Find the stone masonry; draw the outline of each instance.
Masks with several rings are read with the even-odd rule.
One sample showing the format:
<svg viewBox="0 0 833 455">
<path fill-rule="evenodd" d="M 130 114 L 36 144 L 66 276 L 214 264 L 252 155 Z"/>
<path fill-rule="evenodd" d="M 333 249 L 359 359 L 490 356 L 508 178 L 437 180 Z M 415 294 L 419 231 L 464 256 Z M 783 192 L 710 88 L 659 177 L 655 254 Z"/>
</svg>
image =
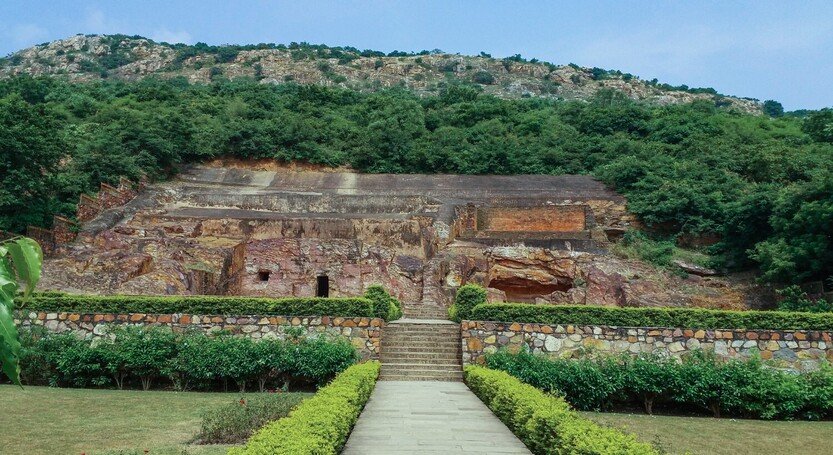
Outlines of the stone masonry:
<svg viewBox="0 0 833 455">
<path fill-rule="evenodd" d="M 679 358 L 694 350 L 703 349 L 713 350 L 719 357 L 726 359 L 740 359 L 759 353 L 762 358 L 774 366 L 794 371 L 808 371 L 818 368 L 823 361 L 833 362 L 833 331 L 778 330 L 706 330 L 700 329 L 557 325 L 527 323 L 506 323 L 479 321 L 463 321 L 461 327 L 463 364 L 483 363 L 485 355 L 504 348 L 514 353 L 526 346 L 531 352 L 562 358 L 573 358 L 589 352 L 636 355 L 640 353 L 652 353 Z"/>
<path fill-rule="evenodd" d="M 350 341 L 364 359 L 379 359 L 383 319 L 359 317 L 352 318 L 323 316 L 319 317 L 266 316 L 249 315 L 243 316 L 183 314 L 105 313 L 29 312 L 22 311 L 17 313 L 16 324 L 23 327 L 42 326 L 54 333 L 72 332 L 85 339 L 93 339 L 107 336 L 108 330 L 123 325 L 162 326 L 171 327 L 174 331 L 199 330 L 207 333 L 227 331 L 233 334 L 258 339 L 285 339 L 287 327 L 303 327 L 309 336 L 324 336 L 344 337 Z"/>
</svg>

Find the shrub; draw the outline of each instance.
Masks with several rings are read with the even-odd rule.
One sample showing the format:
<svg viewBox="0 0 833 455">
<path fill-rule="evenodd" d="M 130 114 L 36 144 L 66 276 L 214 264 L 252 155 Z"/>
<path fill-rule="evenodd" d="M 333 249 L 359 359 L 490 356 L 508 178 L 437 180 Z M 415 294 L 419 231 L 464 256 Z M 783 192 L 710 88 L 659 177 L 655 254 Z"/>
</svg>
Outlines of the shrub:
<svg viewBox="0 0 833 455">
<path fill-rule="evenodd" d="M 778 305 L 778 309 L 782 311 L 820 312 L 833 312 L 833 303 L 821 298 L 814 300 L 810 299 L 807 294 L 797 285 L 791 285 L 777 291 L 782 298 Z"/>
<path fill-rule="evenodd" d="M 116 330 L 113 339 L 89 341 L 79 339 L 72 334 L 47 334 L 39 330 L 23 331 L 24 383 L 79 387 L 116 385 L 120 390 L 132 379 L 139 380 L 145 391 L 155 382 L 168 378 L 176 390 L 211 390 L 220 382 L 226 390 L 228 382 L 233 381 L 240 391 L 245 391 L 248 384 L 256 383 L 261 391 L 274 384 L 286 390 L 292 382 L 323 384 L 358 360 L 358 354 L 351 344 L 343 339 L 332 340 L 321 336 L 314 338 L 297 337 L 286 340 L 253 340 L 248 338 L 225 335 L 209 336 L 200 332 L 176 334 L 163 328 L 130 326 Z"/>
<path fill-rule="evenodd" d="M 464 373 L 465 382 L 474 393 L 536 454 L 626 454 L 633 455 L 658 453 L 650 445 L 638 442 L 633 435 L 627 435 L 614 429 L 602 427 L 572 411 L 567 403 L 561 398 L 546 394 L 533 387 L 522 382 L 506 373 L 476 366 L 467 366 Z"/>
<path fill-rule="evenodd" d="M 635 327 L 674 327 L 716 329 L 740 329 L 797 330 L 833 330 L 833 313 L 818 314 L 802 312 L 766 311 L 738 311 L 683 308 L 634 308 L 606 307 L 583 305 L 543 305 L 498 303 L 477 305 L 467 319 L 476 320 L 538 323 L 547 324 L 600 325 Z"/>
<path fill-rule="evenodd" d="M 255 348 L 255 343 L 252 339 L 243 337 L 235 337 L 228 335 L 222 335 L 215 340 L 211 350 L 215 362 L 216 376 L 223 380 L 225 389 L 228 380 L 233 380 L 241 393 L 246 392 L 246 383 L 255 379 L 259 373 L 258 356 L 261 352 Z"/>
<path fill-rule="evenodd" d="M 379 373 L 380 363 L 373 361 L 350 367 L 342 373 L 331 383 L 318 391 L 315 396 L 303 402 L 285 418 L 276 421 L 264 427 L 252 436 L 244 447 L 236 447 L 229 450 L 229 455 L 270 454 L 278 455 L 337 454 L 346 441 L 351 429 L 372 392 Z"/>
<path fill-rule="evenodd" d="M 140 378 L 143 390 L 148 390 L 154 378 L 161 377 L 164 364 L 176 354 L 176 335 L 168 329 L 158 327 L 128 326 L 116 329 L 113 346 L 107 349 L 111 355 L 106 356 L 109 360 L 107 370 L 111 372 L 116 371 L 125 371 Z"/>
<path fill-rule="evenodd" d="M 183 335 L 177 346 L 177 354 L 166 362 L 160 372 L 171 381 L 175 389 L 181 391 L 187 391 L 193 389 L 207 389 L 215 378 L 216 372 L 216 363 L 212 353 L 214 340 L 201 333 L 194 332 Z"/>
<path fill-rule="evenodd" d="M 77 339 L 71 335 L 66 335 L 55 340 L 60 352 L 55 358 L 55 368 L 61 379 L 61 383 L 73 387 L 103 386 L 108 384 L 110 380 L 101 351 L 92 347 L 89 343 Z"/>
<path fill-rule="evenodd" d="M 200 314 L 268 315 L 316 316 L 373 317 L 372 303 L 364 298 L 287 298 L 277 299 L 230 296 L 106 296 L 59 294 L 43 294 L 33 297 L 27 304 L 27 309 L 36 311 L 88 313 L 143 313 L 164 314 L 177 313 Z"/>
<path fill-rule="evenodd" d="M 675 248 L 674 242 L 670 241 L 655 240 L 651 239 L 641 231 L 635 230 L 627 230 L 621 241 L 614 245 L 613 251 L 618 254 L 630 258 L 637 258 L 650 263 L 658 267 L 665 268 L 670 267 Z"/>
<path fill-rule="evenodd" d="M 294 347 L 296 351 L 294 366 L 296 370 L 295 375 L 312 381 L 319 385 L 327 382 L 339 372 L 344 370 L 358 361 L 359 357 L 355 349 L 350 342 L 342 339 L 334 342 L 319 338 L 315 339 L 306 339 Z"/>
<path fill-rule="evenodd" d="M 611 408 L 610 397 L 624 386 L 621 375 L 611 374 L 616 370 L 610 365 L 613 359 L 595 360 L 590 359 L 570 360 L 551 360 L 524 352 L 514 355 L 503 351 L 487 356 L 487 366 L 492 369 L 504 371 L 539 389 L 564 397 L 572 405 L 581 410 L 602 410 Z"/>
<path fill-rule="evenodd" d="M 718 417 L 725 414 L 747 418 L 776 419 L 822 419 L 833 414 L 833 368 L 826 364 L 817 371 L 796 375 L 769 368 L 757 357 L 746 360 L 721 361 L 708 351 L 696 351 L 678 361 L 653 355 L 570 359 L 550 359 L 525 352 L 514 354 L 502 352 L 487 356 L 486 363 L 488 367 L 503 371 L 536 388 L 564 397 L 567 402 L 581 410 L 594 410 L 607 409 L 617 406 L 629 407 L 636 404 L 642 405 L 647 413 L 652 413 L 655 402 L 662 402 L 677 409 L 700 409 Z"/>
<path fill-rule="evenodd" d="M 483 287 L 473 284 L 467 284 L 460 287 L 457 292 L 453 306 L 455 310 L 450 310 L 449 315 L 451 316 L 453 311 L 456 317 L 458 322 L 463 319 L 470 319 L 471 313 L 475 306 L 486 303 L 487 292 Z"/>
<path fill-rule="evenodd" d="M 380 285 L 375 284 L 368 287 L 364 294 L 364 298 L 372 302 L 374 317 L 382 318 L 388 321 L 398 319 L 402 316 L 401 303 L 393 297 Z"/>
<path fill-rule="evenodd" d="M 303 394 L 287 393 L 266 393 L 237 401 L 206 411 L 203 415 L 200 429 L 197 438 L 201 444 L 231 444 L 242 443 L 256 430 L 270 422 L 284 417 L 305 398 Z"/>
<path fill-rule="evenodd" d="M 473 82 L 484 85 L 491 85 L 495 83 L 495 78 L 490 72 L 486 71 L 477 71 L 473 76 Z"/>
</svg>

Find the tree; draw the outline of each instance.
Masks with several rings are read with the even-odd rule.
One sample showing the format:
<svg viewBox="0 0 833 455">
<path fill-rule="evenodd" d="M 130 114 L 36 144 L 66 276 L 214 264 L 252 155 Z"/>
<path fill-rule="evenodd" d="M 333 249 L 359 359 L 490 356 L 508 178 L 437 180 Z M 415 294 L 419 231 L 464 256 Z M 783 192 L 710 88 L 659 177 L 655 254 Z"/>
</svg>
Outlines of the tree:
<svg viewBox="0 0 833 455">
<path fill-rule="evenodd" d="M 14 322 L 13 312 L 15 307 L 15 300 L 22 284 L 25 298 L 29 296 L 36 286 L 40 278 L 43 255 L 39 244 L 32 239 L 20 237 L 0 243 L 0 366 L 7 377 L 15 384 L 20 385 L 20 370 L 19 359 L 21 351 L 20 338 Z"/>
<path fill-rule="evenodd" d="M 0 98 L 0 173 L 3 182 L 0 186 L 0 230 L 22 232 L 28 224 L 41 225 L 50 220 L 49 207 L 52 200 L 50 189 L 52 172 L 57 168 L 62 155 L 63 146 L 60 134 L 56 134 L 60 127 L 49 109 L 40 105 L 31 105 L 16 93 L 6 98 Z"/>
<path fill-rule="evenodd" d="M 802 130 L 815 140 L 815 141 L 833 143 L 833 109 L 826 108 L 819 111 L 814 112 L 808 115 L 802 126 Z"/>
<path fill-rule="evenodd" d="M 833 274 L 833 257 L 830 253 L 833 249 L 833 180 L 828 172 L 817 172 L 812 180 L 781 190 L 775 202 L 770 220 L 774 233 L 764 241 L 757 244 L 751 254 L 752 258 L 759 262 L 764 279 L 771 282 L 798 283 L 812 279 L 824 279 Z"/>
<path fill-rule="evenodd" d="M 766 100 L 763 104 L 763 110 L 764 114 L 774 118 L 782 117 L 784 114 L 784 109 L 781 103 L 777 101 L 773 100 Z"/>
</svg>

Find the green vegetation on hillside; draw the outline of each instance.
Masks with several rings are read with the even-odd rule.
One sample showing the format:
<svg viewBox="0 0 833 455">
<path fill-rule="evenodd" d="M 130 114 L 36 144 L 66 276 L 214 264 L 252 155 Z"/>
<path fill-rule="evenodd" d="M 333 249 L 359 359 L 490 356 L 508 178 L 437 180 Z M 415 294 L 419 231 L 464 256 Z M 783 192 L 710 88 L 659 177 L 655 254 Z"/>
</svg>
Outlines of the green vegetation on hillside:
<svg viewBox="0 0 833 455">
<path fill-rule="evenodd" d="M 0 171 L 4 176 L 0 190 L 0 230 L 22 231 L 29 224 L 48 226 L 53 212 L 72 216 L 79 193 L 93 191 L 101 181 L 116 182 L 119 175 L 135 179 L 143 172 L 158 178 L 174 173 L 178 164 L 225 156 L 306 161 L 330 165 L 350 165 L 364 172 L 494 174 L 541 174 L 592 173 L 628 197 L 630 209 L 659 235 L 718 233 L 724 239 L 715 249 L 728 267 L 760 267 L 766 280 L 777 282 L 799 282 L 833 276 L 833 142 L 830 109 L 808 114 L 807 118 L 744 115 L 721 109 L 711 101 L 665 107 L 638 103 L 608 91 L 585 103 L 537 99 L 506 100 L 482 94 L 476 87 L 448 84 L 439 96 L 421 98 L 398 88 L 368 93 L 314 86 L 264 85 L 252 80 L 226 80 L 219 75 L 211 85 L 192 85 L 182 79 L 72 84 L 54 79 L 13 78 L 0 81 Z"/>
</svg>

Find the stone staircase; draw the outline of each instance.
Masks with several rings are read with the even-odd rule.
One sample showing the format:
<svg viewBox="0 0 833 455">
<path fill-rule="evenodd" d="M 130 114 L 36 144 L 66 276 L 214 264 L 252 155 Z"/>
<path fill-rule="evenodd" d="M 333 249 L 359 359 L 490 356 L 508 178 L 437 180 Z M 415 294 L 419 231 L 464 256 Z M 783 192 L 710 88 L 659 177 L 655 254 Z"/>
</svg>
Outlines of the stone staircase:
<svg viewBox="0 0 833 455">
<path fill-rule="evenodd" d="M 382 366 L 379 380 L 422 381 L 462 381 L 460 326 L 443 318 L 431 319 L 417 319 L 412 317 L 415 313 L 407 313 L 410 317 L 388 323 L 383 330 L 381 357 Z M 428 309 L 423 314 L 433 314 Z"/>
<path fill-rule="evenodd" d="M 405 318 L 416 319 L 423 319 L 442 320 L 444 321 L 448 319 L 448 312 L 447 308 L 430 301 L 425 301 L 418 304 L 403 304 L 403 313 Z"/>
</svg>

